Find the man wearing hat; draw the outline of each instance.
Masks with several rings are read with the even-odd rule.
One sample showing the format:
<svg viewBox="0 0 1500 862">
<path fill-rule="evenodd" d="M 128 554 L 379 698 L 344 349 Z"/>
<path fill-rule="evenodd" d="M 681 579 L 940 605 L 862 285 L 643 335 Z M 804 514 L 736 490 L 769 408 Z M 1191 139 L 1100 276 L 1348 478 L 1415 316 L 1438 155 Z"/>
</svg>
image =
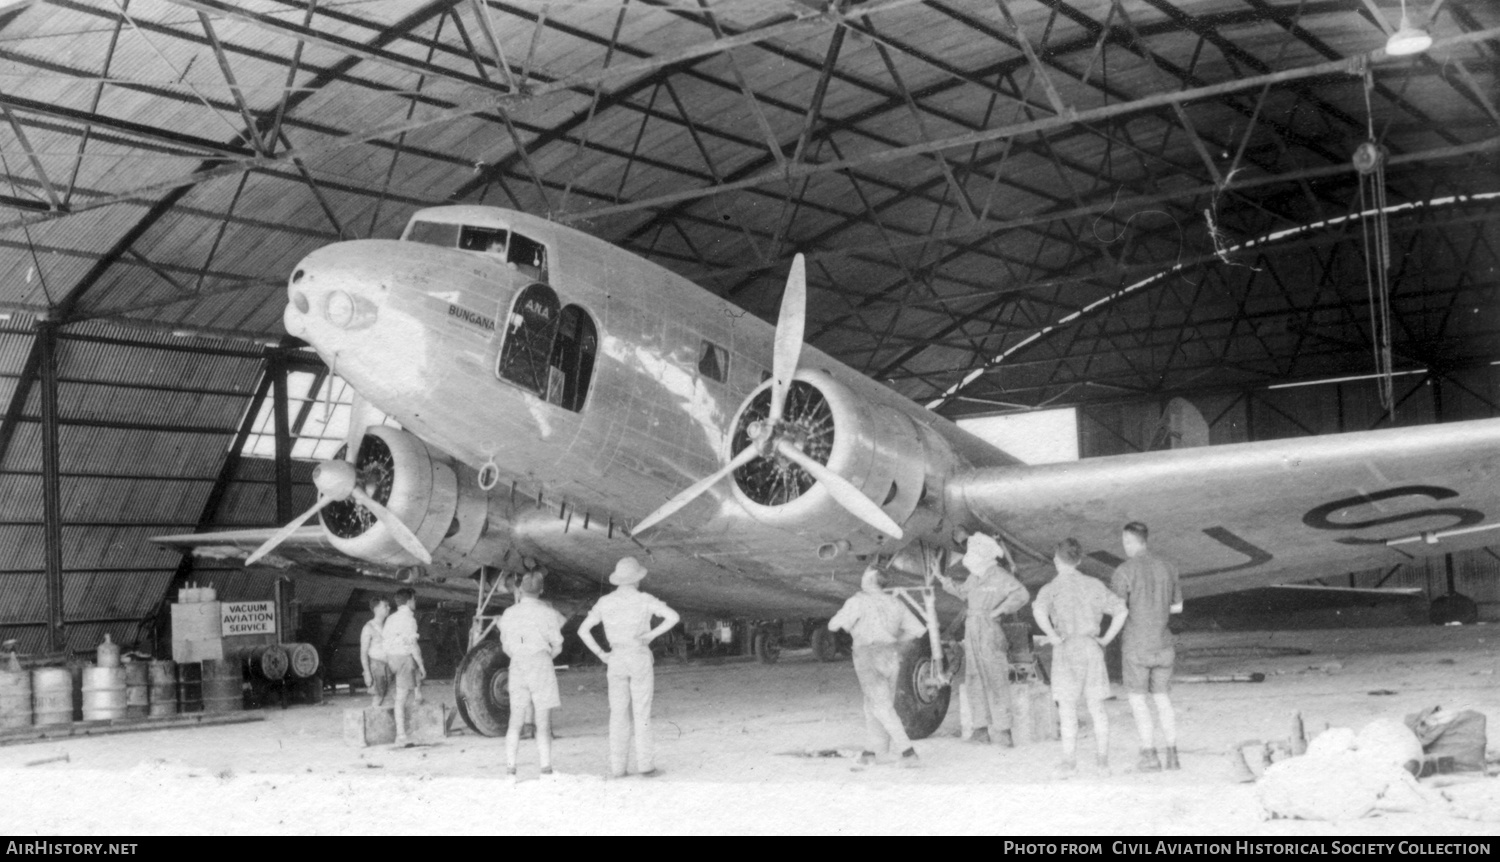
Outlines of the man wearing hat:
<svg viewBox="0 0 1500 862">
<path fill-rule="evenodd" d="M 597 601 L 579 628 L 579 635 L 584 644 L 606 664 L 610 707 L 610 776 L 616 778 L 625 776 L 631 739 L 633 734 L 638 772 L 645 777 L 657 774 L 653 762 L 650 717 L 654 687 L 654 660 L 650 648 L 651 641 L 672 629 L 680 620 L 679 614 L 660 600 L 640 590 L 637 585 L 647 574 L 646 568 L 634 557 L 625 557 L 618 562 L 608 581 L 618 588 Z M 603 623 L 611 651 L 604 652 L 594 637 L 592 629 Z M 652 618 L 661 618 L 663 622 L 652 628 Z"/>
<path fill-rule="evenodd" d="M 1005 548 L 987 534 L 974 533 L 967 541 L 963 564 L 970 574 L 964 582 L 958 583 L 945 576 L 938 576 L 945 591 L 965 601 L 966 607 L 964 647 L 964 681 L 974 713 L 972 741 L 1012 746 L 1009 671 L 1006 639 L 998 617 L 1019 610 L 1030 601 L 1025 587 L 1014 577 L 1014 564 Z M 992 725 L 998 732 L 993 740 L 989 731 Z"/>
<path fill-rule="evenodd" d="M 848 599 L 841 609 L 827 624 L 830 631 L 847 630 L 853 639 L 853 664 L 862 690 L 867 733 L 867 747 L 860 755 L 860 764 L 872 764 L 878 755 L 892 748 L 900 752 L 903 764 L 916 764 L 917 755 L 894 707 L 897 680 L 900 663 L 900 643 L 925 634 L 927 628 L 905 609 L 900 600 L 884 591 L 880 570 L 871 565 L 862 574 L 861 591 Z"/>
<path fill-rule="evenodd" d="M 562 649 L 563 639 L 559 614 L 540 600 L 543 584 L 543 573 L 531 572 L 521 577 L 517 584 L 517 601 L 500 616 L 499 629 L 502 648 L 510 660 L 507 681 L 510 704 L 509 724 L 506 739 L 507 775 L 514 780 L 519 746 L 528 709 L 534 709 L 540 772 L 543 777 L 552 775 L 551 752 L 550 710 L 560 706 L 560 695 L 553 662 Z"/>
</svg>

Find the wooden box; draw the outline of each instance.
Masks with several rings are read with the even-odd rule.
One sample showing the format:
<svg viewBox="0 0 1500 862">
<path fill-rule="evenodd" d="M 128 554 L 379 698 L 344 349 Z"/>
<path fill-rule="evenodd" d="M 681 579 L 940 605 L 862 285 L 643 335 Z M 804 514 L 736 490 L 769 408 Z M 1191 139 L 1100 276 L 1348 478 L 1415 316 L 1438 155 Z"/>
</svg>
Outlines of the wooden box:
<svg viewBox="0 0 1500 862">
<path fill-rule="evenodd" d="M 378 745 L 389 745 L 395 743 L 396 729 L 393 705 L 344 710 L 344 739 L 347 744 L 359 747 Z M 433 744 L 445 738 L 448 721 L 448 705 L 428 701 L 416 706 L 408 704 L 406 710 L 408 736 L 411 742 L 418 744 Z"/>
</svg>

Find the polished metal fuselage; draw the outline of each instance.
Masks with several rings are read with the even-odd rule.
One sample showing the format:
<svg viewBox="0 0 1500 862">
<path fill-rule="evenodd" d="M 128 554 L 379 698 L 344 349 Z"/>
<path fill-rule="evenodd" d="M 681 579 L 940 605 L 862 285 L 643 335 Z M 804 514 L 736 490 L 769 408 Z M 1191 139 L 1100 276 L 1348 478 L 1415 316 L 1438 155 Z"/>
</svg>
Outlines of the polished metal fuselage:
<svg viewBox="0 0 1500 862">
<path fill-rule="evenodd" d="M 364 397 L 428 444 L 474 470 L 491 464 L 499 479 L 491 491 L 491 530 L 508 530 L 507 552 L 547 563 L 556 570 L 602 580 L 620 556 L 638 555 L 652 571 L 655 590 L 685 606 L 777 615 L 818 614 L 848 594 L 864 563 L 849 556 L 824 561 L 806 535 L 760 523 L 735 498 L 728 480 L 637 542 L 623 529 L 723 462 L 735 412 L 770 370 L 774 328 L 662 267 L 580 232 L 517 212 L 477 206 L 427 210 L 414 217 L 507 227 L 547 246 L 550 284 L 564 305 L 582 306 L 598 329 L 597 355 L 585 403 L 576 413 L 502 379 L 496 371 L 507 320 L 518 291 L 535 280 L 494 255 L 403 241 L 365 240 L 333 244 L 309 255 L 294 273 L 285 323 Z M 949 457 L 944 470 L 1015 463 L 1013 459 L 948 422 L 812 348 L 803 348 L 801 368 L 824 371 L 870 402 L 897 410 L 944 441 Z M 723 383 L 699 373 L 698 362 L 705 339 L 729 352 L 728 376 Z M 333 315 L 330 297 L 339 292 L 352 299 L 353 313 Z M 907 542 L 942 542 L 946 536 L 915 535 Z"/>
</svg>

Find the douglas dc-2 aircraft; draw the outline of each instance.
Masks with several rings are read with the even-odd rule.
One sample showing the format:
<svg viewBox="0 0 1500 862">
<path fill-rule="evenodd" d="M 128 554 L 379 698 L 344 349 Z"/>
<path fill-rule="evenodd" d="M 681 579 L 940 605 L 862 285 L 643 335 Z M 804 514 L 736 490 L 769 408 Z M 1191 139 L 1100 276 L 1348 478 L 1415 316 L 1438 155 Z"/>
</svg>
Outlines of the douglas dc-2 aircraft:
<svg viewBox="0 0 1500 862">
<path fill-rule="evenodd" d="M 1420 553 L 1482 546 L 1500 522 L 1500 419 L 1167 451 L 1030 467 L 803 343 L 805 276 L 800 255 L 793 263 L 775 329 L 653 263 L 579 232 L 521 212 L 455 205 L 416 212 L 400 240 L 341 241 L 309 254 L 290 276 L 284 323 L 357 391 L 349 457 L 318 465 L 316 507 L 284 529 L 164 537 L 158 541 L 223 555 L 342 558 L 368 572 L 421 564 L 433 579 L 541 565 L 595 594 L 619 557 L 636 554 L 651 569 L 648 589 L 681 609 L 768 617 L 827 617 L 856 587 L 859 573 L 871 560 L 904 574 L 911 607 L 933 622 L 932 577 L 968 531 L 991 531 L 1014 548 L 1033 582 L 1044 578 L 1054 542 L 1071 534 L 1092 550 L 1094 574 L 1111 570 L 1121 524 L 1140 519 L 1152 526 L 1152 548 L 1180 565 L 1188 598 L 1395 564 Z M 952 649 L 930 624 L 931 637 L 907 648 L 897 708 L 914 737 L 931 734 L 947 710 Z M 480 733 L 503 733 L 507 723 L 502 655 L 492 638 L 473 643 L 455 682 L 459 711 Z M 400 429 L 368 424 L 361 400 L 399 421 Z M 317 511 L 321 526 L 300 526 Z"/>
</svg>

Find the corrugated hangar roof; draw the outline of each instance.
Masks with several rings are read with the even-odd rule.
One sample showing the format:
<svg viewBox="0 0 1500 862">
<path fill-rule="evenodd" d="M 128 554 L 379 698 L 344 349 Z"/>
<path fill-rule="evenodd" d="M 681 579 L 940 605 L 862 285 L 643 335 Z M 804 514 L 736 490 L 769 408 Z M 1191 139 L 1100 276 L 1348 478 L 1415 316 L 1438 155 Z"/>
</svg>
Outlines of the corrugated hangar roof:
<svg viewBox="0 0 1500 862">
<path fill-rule="evenodd" d="M 42 546 L 38 319 L 57 332 L 66 559 L 70 617 L 113 621 L 145 614 L 178 570 L 175 558 L 140 541 L 150 533 L 218 519 L 231 447 L 250 402 L 264 397 L 267 357 L 280 355 L 282 282 L 300 256 L 339 237 L 394 236 L 414 208 L 449 202 L 512 206 L 579 227 L 672 268 L 756 314 L 772 318 L 792 253 L 809 255 L 809 342 L 947 414 L 1163 397 L 1372 370 L 1366 243 L 1376 187 L 1350 161 L 1367 139 L 1385 149 L 1393 361 L 1399 368 L 1476 369 L 1499 356 L 1495 293 L 1500 222 L 1500 5 L 1484 0 L 1409 0 L 1403 11 L 1435 40 L 1425 53 L 1393 57 L 1384 47 L 1404 14 L 1398 0 L 896 0 L 821 3 L 786 0 L 585 0 L 515 3 L 487 0 L 25 0 L 0 4 L 0 311 L 12 316 L 0 328 L 0 476 L 9 623 L 39 620 Z M 234 518 L 270 524 L 277 516 L 264 493 L 238 496 Z"/>
</svg>

